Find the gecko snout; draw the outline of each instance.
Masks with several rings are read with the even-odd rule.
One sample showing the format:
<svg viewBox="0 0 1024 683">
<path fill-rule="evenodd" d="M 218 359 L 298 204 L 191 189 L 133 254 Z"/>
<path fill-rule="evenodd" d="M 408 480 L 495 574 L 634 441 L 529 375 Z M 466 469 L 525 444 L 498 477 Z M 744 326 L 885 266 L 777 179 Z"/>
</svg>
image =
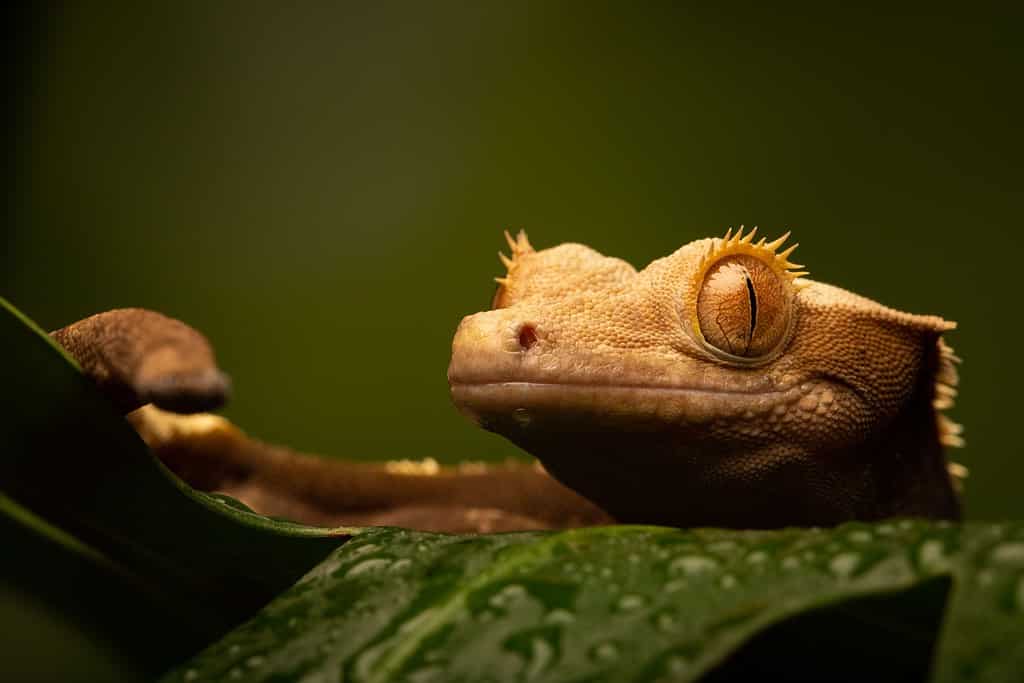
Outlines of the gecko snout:
<svg viewBox="0 0 1024 683">
<path fill-rule="evenodd" d="M 493 310 L 468 316 L 463 319 L 457 329 L 452 344 L 452 354 L 448 374 L 449 381 L 454 384 L 501 381 L 519 377 L 524 363 L 533 362 L 534 353 L 526 354 L 542 341 L 542 331 L 536 321 L 510 316 L 506 310 Z"/>
</svg>

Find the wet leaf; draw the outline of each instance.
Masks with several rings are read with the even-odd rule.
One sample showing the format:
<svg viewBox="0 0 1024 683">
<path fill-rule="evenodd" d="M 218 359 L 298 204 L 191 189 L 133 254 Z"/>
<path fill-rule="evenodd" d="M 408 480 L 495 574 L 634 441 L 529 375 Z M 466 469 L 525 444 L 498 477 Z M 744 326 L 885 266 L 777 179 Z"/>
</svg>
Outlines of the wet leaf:
<svg viewBox="0 0 1024 683">
<path fill-rule="evenodd" d="M 786 634 L 795 656 L 789 661 L 795 679 L 806 656 L 794 642 L 821 635 L 822 622 L 839 637 L 842 624 L 875 633 L 897 660 L 890 667 L 893 679 L 878 671 L 875 680 L 903 680 L 907 671 L 925 674 L 946 592 L 938 578 L 953 575 L 959 596 L 961 577 L 976 571 L 977 552 L 961 551 L 991 532 L 991 528 L 904 521 L 874 525 L 850 524 L 833 529 L 754 532 L 615 527 L 463 538 L 389 529 L 373 530 L 342 547 L 256 617 L 165 680 L 198 680 L 495 681 L 695 681 L 738 652 L 756 634 L 817 610 L 829 616 Z M 1000 633 L 998 647 L 1024 636 L 1024 622 L 1018 618 L 980 629 Z M 974 637 L 974 631 L 947 633 L 939 656 L 956 658 L 960 641 Z M 988 668 L 1003 671 L 1017 660 L 987 648 Z M 831 680 L 845 680 L 857 665 L 832 662 Z M 1015 546 L 1002 539 L 1002 553 L 1016 563 Z M 955 599 L 950 625 L 960 621 Z"/>
<path fill-rule="evenodd" d="M 961 555 L 956 562 L 956 578 L 941 641 L 935 680 L 944 683 L 971 681 L 997 682 L 1019 680 L 1024 676 L 1024 523 L 968 526 Z"/>
</svg>

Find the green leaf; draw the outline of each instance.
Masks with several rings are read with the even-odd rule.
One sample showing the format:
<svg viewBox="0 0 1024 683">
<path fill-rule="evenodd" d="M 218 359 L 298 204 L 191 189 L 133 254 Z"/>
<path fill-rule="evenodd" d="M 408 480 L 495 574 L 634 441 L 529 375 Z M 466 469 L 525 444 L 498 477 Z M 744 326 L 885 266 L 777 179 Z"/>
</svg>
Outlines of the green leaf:
<svg viewBox="0 0 1024 683">
<path fill-rule="evenodd" d="M 857 625 L 895 653 L 893 672 L 925 674 L 947 585 L 935 578 L 954 575 L 957 597 L 965 590 L 960 579 L 974 571 L 983 554 L 989 571 L 994 559 L 1017 566 L 1024 546 L 1000 540 L 1002 551 L 972 550 L 992 528 L 904 521 L 875 525 L 849 524 L 830 530 L 788 530 L 764 532 L 617 527 L 473 537 L 444 536 L 389 529 L 369 531 L 338 550 L 252 620 L 165 680 L 206 680 L 483 681 L 621 681 L 692 681 L 713 670 L 754 636 L 795 616 L 830 607 L 829 627 L 838 637 L 842 623 Z M 1001 647 L 1024 638 L 1024 621 L 1018 615 L 979 630 L 1007 634 L 995 643 Z M 945 634 L 940 655 L 940 671 L 975 634 L 971 631 Z M 989 670 L 1011 671 L 1021 648 L 1009 653 L 985 650 Z M 831 661 L 824 677 L 842 680 L 859 663 Z M 800 633 L 789 633 L 790 646 L 822 632 L 817 621 Z M 802 667 L 808 656 L 796 647 L 789 666 Z M 1024 525 L 1002 532 L 1019 538 Z M 955 596 L 950 625 L 959 622 Z"/>
<path fill-rule="evenodd" d="M 969 527 L 970 533 L 965 533 L 963 553 L 956 560 L 956 580 L 942 637 L 935 680 L 942 683 L 969 681 L 988 681 L 997 682 L 1019 680 L 1024 676 L 1024 524 L 1018 523 Z"/>
</svg>

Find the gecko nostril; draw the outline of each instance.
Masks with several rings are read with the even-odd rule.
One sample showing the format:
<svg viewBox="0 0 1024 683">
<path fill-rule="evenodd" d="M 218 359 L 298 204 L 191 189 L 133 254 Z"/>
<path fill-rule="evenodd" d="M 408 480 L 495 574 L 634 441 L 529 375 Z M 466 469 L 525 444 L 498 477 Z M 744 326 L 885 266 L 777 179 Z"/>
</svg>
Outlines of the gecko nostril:
<svg viewBox="0 0 1024 683">
<path fill-rule="evenodd" d="M 530 349 L 538 340 L 535 327 L 533 325 L 525 324 L 520 327 L 518 337 L 518 341 L 521 348 L 523 351 Z"/>
</svg>

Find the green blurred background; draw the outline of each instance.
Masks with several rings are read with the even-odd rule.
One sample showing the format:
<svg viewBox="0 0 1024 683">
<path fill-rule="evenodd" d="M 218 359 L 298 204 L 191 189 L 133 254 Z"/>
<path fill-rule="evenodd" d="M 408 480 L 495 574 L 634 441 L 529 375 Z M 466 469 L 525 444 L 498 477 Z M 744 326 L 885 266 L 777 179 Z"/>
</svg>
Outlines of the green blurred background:
<svg viewBox="0 0 1024 683">
<path fill-rule="evenodd" d="M 1019 414 L 1024 378 L 1018 347 L 1020 274 L 1016 227 L 1021 201 L 1020 77 L 1022 64 L 1018 17 L 974 14 L 925 15 L 829 9 L 819 14 L 694 9 L 669 4 L 529 3 L 354 3 L 287 10 L 279 4 L 185 2 L 80 4 L 35 9 L 16 31 L 16 88 L 9 212 L 0 259 L 0 293 L 49 330 L 106 308 L 143 305 L 180 317 L 208 334 L 237 389 L 227 414 L 254 435 L 310 451 L 355 458 L 497 459 L 519 454 L 513 446 L 464 422 L 450 405 L 445 375 L 451 335 L 461 317 L 489 305 L 503 228 L 526 228 L 537 247 L 577 240 L 640 266 L 695 238 L 721 234 L 729 226 L 758 224 L 769 236 L 792 228 L 811 275 L 912 312 L 940 314 L 962 325 L 948 340 L 964 358 L 961 400 L 951 415 L 966 424 L 968 447 L 954 455 L 971 468 L 966 508 L 973 518 L 1021 517 Z"/>
</svg>

